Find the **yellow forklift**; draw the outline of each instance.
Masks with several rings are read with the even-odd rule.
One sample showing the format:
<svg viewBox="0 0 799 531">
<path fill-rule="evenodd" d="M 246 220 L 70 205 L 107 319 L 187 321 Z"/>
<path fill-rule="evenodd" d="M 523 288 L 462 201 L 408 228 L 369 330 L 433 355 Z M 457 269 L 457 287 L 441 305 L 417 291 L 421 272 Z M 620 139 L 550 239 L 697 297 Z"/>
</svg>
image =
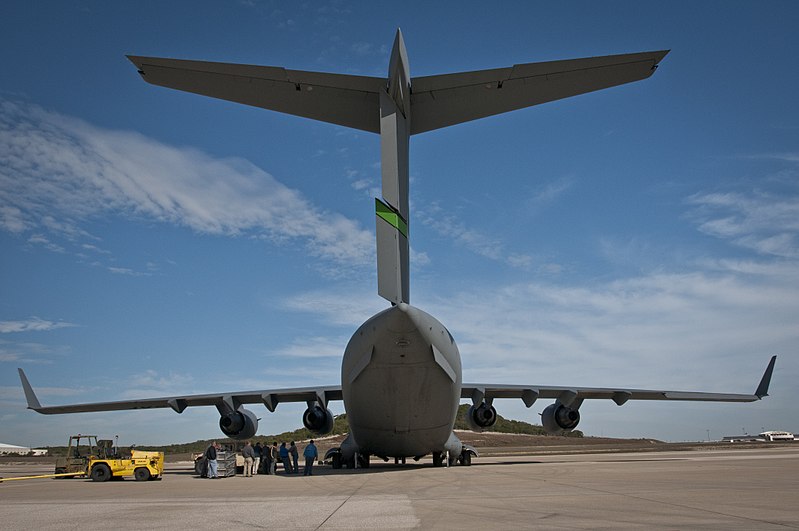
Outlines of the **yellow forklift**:
<svg viewBox="0 0 799 531">
<path fill-rule="evenodd" d="M 65 474 L 58 477 L 65 477 L 88 476 L 94 481 L 105 481 L 111 479 L 121 479 L 125 477 L 133 477 L 139 481 L 143 481 L 160 478 L 163 473 L 164 463 L 164 453 L 143 451 L 132 449 L 123 455 L 111 440 L 98 440 L 96 435 L 79 435 L 71 436 L 66 456 L 57 458 L 55 468 L 55 474 Z"/>
<path fill-rule="evenodd" d="M 121 479 L 125 477 L 133 477 L 138 481 L 156 480 L 163 474 L 164 462 L 164 452 L 157 452 L 143 451 L 131 449 L 129 455 L 122 455 L 110 440 L 98 440 L 98 456 L 90 457 L 87 467 L 87 473 L 93 481 L 106 481 L 110 479 Z"/>
<path fill-rule="evenodd" d="M 70 437 L 67 455 L 58 457 L 56 461 L 54 474 L 5 478 L 0 477 L 0 483 L 7 481 L 46 478 L 54 478 L 59 479 L 79 477 L 89 477 L 94 481 L 102 482 L 111 479 L 120 479 L 133 476 L 137 481 L 155 480 L 162 476 L 164 467 L 164 453 L 137 450 L 132 448 L 129 452 L 120 452 L 111 440 L 98 440 L 96 436 L 79 434 Z"/>
</svg>

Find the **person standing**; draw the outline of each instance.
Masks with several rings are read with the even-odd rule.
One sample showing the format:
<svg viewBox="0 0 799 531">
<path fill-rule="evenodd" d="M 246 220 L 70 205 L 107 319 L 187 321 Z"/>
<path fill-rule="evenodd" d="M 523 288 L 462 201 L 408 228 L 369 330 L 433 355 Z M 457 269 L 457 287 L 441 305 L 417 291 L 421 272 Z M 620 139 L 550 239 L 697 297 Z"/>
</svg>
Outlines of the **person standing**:
<svg viewBox="0 0 799 531">
<path fill-rule="evenodd" d="M 242 451 L 242 455 L 244 458 L 244 477 L 252 477 L 253 464 L 254 460 L 254 451 L 250 441 L 247 441 Z"/>
<path fill-rule="evenodd" d="M 289 452 L 292 462 L 293 467 L 292 468 L 292 472 L 296 474 L 299 471 L 298 466 L 298 450 L 294 441 L 291 441 L 290 445 Z"/>
<path fill-rule="evenodd" d="M 318 451 L 312 439 L 309 444 L 305 448 L 303 454 L 305 458 L 305 464 L 304 475 L 308 476 L 312 475 L 313 464 L 318 456 Z"/>
<path fill-rule="evenodd" d="M 254 447 L 255 459 L 253 466 L 253 475 L 260 473 L 260 467 L 262 455 L 262 447 L 260 441 L 257 441 Z"/>
<path fill-rule="evenodd" d="M 291 465 L 289 458 L 289 453 L 285 442 L 281 442 L 281 445 L 279 451 L 279 455 L 282 463 L 284 467 L 285 474 L 289 474 L 292 472 Z"/>
<path fill-rule="evenodd" d="M 207 477 L 210 479 L 217 479 L 217 444 L 215 440 L 207 449 L 205 455 L 207 463 Z"/>
<path fill-rule="evenodd" d="M 269 450 L 271 462 L 270 463 L 270 472 L 272 475 L 276 475 L 276 466 L 279 453 L 278 454 L 277 442 L 273 442 L 273 443 Z"/>
</svg>

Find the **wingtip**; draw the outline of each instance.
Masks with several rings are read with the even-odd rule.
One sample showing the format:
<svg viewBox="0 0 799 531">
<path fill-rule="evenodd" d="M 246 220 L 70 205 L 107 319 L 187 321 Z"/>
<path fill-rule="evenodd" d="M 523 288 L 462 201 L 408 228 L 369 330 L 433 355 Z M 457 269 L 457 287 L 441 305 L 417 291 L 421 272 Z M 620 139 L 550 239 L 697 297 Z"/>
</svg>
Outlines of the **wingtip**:
<svg viewBox="0 0 799 531">
<path fill-rule="evenodd" d="M 38 410 L 42 407 L 36 396 L 34 391 L 27 378 L 22 368 L 18 368 L 18 371 L 25 395 L 27 403 L 27 409 Z"/>
<path fill-rule="evenodd" d="M 768 391 L 770 384 L 771 379 L 777 356 L 775 355 L 771 357 L 771 358 L 763 375 L 755 393 L 755 394 L 760 400 L 768 395 Z"/>
</svg>

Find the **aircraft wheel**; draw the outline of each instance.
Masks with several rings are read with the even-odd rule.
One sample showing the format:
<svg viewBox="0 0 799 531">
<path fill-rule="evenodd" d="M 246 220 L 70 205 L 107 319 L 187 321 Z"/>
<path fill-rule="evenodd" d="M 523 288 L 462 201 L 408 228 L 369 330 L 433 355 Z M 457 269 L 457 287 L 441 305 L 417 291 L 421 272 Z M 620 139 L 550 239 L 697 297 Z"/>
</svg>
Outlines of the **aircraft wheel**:
<svg viewBox="0 0 799 531">
<path fill-rule="evenodd" d="M 331 465 L 333 469 L 341 469 L 342 467 L 342 459 L 341 454 L 336 453 L 332 455 L 331 460 L 332 461 Z"/>
<path fill-rule="evenodd" d="M 367 454 L 359 454 L 358 457 L 358 466 L 361 468 L 369 468 L 370 464 L 370 456 Z"/>
<path fill-rule="evenodd" d="M 134 476 L 137 481 L 146 481 L 150 479 L 151 475 L 149 470 L 145 467 L 141 467 L 134 470 Z"/>
<path fill-rule="evenodd" d="M 110 468 L 105 463 L 99 463 L 92 468 L 90 476 L 93 481 L 102 482 L 109 480 L 112 476 Z"/>
<path fill-rule="evenodd" d="M 441 452 L 433 452 L 432 456 L 433 458 L 433 466 L 436 467 L 441 467 L 443 464 L 444 457 Z"/>
<path fill-rule="evenodd" d="M 471 464 L 471 459 L 472 455 L 470 451 L 464 451 L 462 455 L 461 462 L 462 466 L 470 466 Z"/>
</svg>

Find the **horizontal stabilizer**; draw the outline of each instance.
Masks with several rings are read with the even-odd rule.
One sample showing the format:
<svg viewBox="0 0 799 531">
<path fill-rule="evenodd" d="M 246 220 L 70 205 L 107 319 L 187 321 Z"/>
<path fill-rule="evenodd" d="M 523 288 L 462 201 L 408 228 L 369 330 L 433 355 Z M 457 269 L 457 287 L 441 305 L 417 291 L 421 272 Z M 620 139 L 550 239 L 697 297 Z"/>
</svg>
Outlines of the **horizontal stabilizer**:
<svg viewBox="0 0 799 531">
<path fill-rule="evenodd" d="M 419 77 L 410 79 L 411 135 L 564 98 L 636 81 L 651 76 L 660 61 L 669 51 L 648 52 L 514 65 L 506 68 Z M 278 67 L 134 56 L 128 56 L 138 69 L 144 80 L 152 84 L 258 107 L 380 134 L 380 93 L 387 90 L 387 78 L 292 70 Z"/>
<path fill-rule="evenodd" d="M 379 117 L 379 92 L 385 89 L 387 79 L 361 76 L 299 71 L 276 67 L 132 56 L 128 56 L 138 69 L 144 80 L 152 84 L 258 107 L 376 133 L 380 132 Z"/>
<path fill-rule="evenodd" d="M 659 63 L 668 51 L 638 53 L 515 65 L 507 68 L 413 78 L 411 83 L 412 93 L 411 135 L 510 111 L 640 80 L 651 76 Z"/>
</svg>

